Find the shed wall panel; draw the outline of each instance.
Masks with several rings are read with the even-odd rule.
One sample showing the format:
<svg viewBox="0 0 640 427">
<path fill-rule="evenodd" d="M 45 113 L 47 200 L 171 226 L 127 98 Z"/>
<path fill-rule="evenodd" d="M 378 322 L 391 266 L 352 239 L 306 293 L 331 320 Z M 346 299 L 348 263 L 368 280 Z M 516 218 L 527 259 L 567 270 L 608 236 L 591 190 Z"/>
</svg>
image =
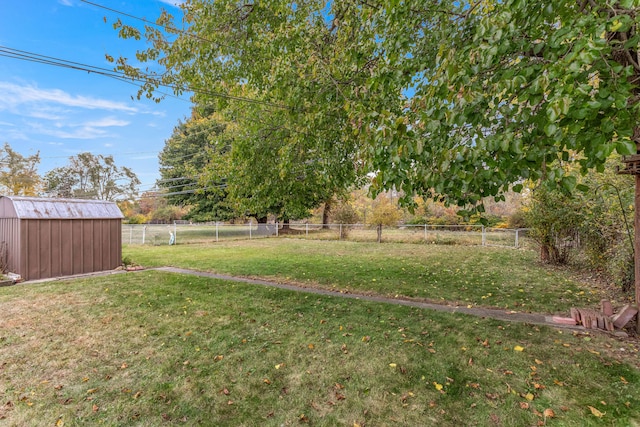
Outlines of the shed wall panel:
<svg viewBox="0 0 640 427">
<path fill-rule="evenodd" d="M 121 262 L 121 219 L 107 220 L 28 220 L 22 219 L 19 226 L 22 237 L 21 250 L 22 265 L 14 271 L 21 275 L 24 279 L 28 280 L 108 270 L 117 268 Z"/>
<path fill-rule="evenodd" d="M 60 274 L 64 276 L 73 274 L 73 249 L 72 226 L 72 220 L 59 220 L 60 238 Z"/>
<path fill-rule="evenodd" d="M 16 273 L 20 265 L 20 220 L 16 218 L 0 218 L 0 245 L 5 241 L 6 253 L 6 257 L 5 261 L 9 271 Z"/>
</svg>

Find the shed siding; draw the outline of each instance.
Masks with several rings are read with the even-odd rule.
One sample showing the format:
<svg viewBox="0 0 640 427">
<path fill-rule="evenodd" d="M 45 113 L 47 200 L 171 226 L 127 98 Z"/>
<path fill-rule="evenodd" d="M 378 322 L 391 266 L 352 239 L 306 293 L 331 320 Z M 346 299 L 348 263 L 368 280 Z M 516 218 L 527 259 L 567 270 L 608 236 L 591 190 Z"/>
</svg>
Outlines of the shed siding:
<svg viewBox="0 0 640 427">
<path fill-rule="evenodd" d="M 20 220 L 16 218 L 0 218 L 0 243 L 5 242 L 6 244 L 6 258 L 7 266 L 9 271 L 17 271 L 20 265 L 20 253 L 18 249 L 20 246 L 20 230 L 19 226 Z"/>
<path fill-rule="evenodd" d="M 25 280 L 31 280 L 115 269 L 121 264 L 121 219 L 104 220 L 100 219 L 92 220 L 62 220 L 58 219 L 50 220 L 30 220 L 22 219 L 20 225 L 22 236 L 21 254 L 22 264 L 18 272 Z"/>
</svg>

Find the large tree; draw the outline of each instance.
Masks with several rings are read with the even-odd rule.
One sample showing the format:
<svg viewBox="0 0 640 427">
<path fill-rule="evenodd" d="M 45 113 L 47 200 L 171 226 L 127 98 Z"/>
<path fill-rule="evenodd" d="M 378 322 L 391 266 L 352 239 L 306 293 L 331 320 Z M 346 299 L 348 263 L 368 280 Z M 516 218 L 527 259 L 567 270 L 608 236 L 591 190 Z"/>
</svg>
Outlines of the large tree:
<svg viewBox="0 0 640 427">
<path fill-rule="evenodd" d="M 565 175 L 557 160 L 579 162 L 584 169 L 599 168 L 614 150 L 624 154 L 636 153 L 640 66 L 637 25 L 640 15 L 635 1 L 560 0 L 543 4 L 532 0 L 478 1 L 323 1 L 319 0 L 252 2 L 190 0 L 183 5 L 187 27 L 184 32 L 169 28 L 178 37 L 171 41 L 158 29 L 148 28 L 146 35 L 154 46 L 138 55 L 141 60 L 158 60 L 166 69 L 150 79 L 121 60 L 120 67 L 134 76 L 147 78 L 145 89 L 152 91 L 158 83 L 195 90 L 196 98 L 217 99 L 224 104 L 235 102 L 237 85 L 250 87 L 255 101 L 263 103 L 266 117 L 280 106 L 288 115 L 287 128 L 295 130 L 305 125 L 309 135 L 333 126 L 351 135 L 351 152 L 367 146 L 370 171 L 377 173 L 373 188 L 403 190 L 408 201 L 415 192 L 442 198 L 463 205 L 476 204 L 485 196 L 499 197 L 520 179 L 544 177 L 571 190 L 576 179 Z M 122 35 L 140 35 L 130 28 L 122 27 Z M 312 137 L 304 142 L 317 147 L 321 141 Z M 168 25 L 167 14 L 158 21 Z"/>
<path fill-rule="evenodd" d="M 112 156 L 96 155 L 86 152 L 69 158 L 69 165 L 56 168 L 48 172 L 45 176 L 48 194 L 54 197 L 92 199 L 106 200 L 113 201 L 119 199 L 130 199 L 137 195 L 137 187 L 141 184 L 136 175 L 130 168 L 117 166 Z"/>
<path fill-rule="evenodd" d="M 117 66 L 135 78 L 148 79 L 145 88 L 150 96 L 158 83 L 193 91 L 197 105 L 211 105 L 239 128 L 234 138 L 227 184 L 239 208 L 261 217 L 269 213 L 284 219 L 307 215 L 309 209 L 330 200 L 333 195 L 343 193 L 368 171 L 363 167 L 360 140 L 348 105 L 353 97 L 370 103 L 390 96 L 398 98 L 398 93 L 389 96 L 380 88 L 371 88 L 355 94 L 350 86 L 363 87 L 375 63 L 376 44 L 372 28 L 353 19 L 347 31 L 340 31 L 318 12 L 322 2 L 302 2 L 293 7 L 287 2 L 270 2 L 268 6 L 256 4 L 239 5 L 231 1 L 212 2 L 195 1 L 184 4 L 189 30 L 182 32 L 167 28 L 178 36 L 171 42 L 159 29 L 147 28 L 146 36 L 155 46 L 137 55 L 142 61 L 157 60 L 167 69 L 152 77 L 130 67 L 122 58 Z M 137 37 L 140 33 L 129 27 L 121 27 L 123 37 Z M 365 47 L 357 39 L 357 34 L 364 31 L 372 37 Z M 164 14 L 158 22 L 168 24 L 168 17 Z M 366 49 L 366 55 L 357 49 Z"/>
<path fill-rule="evenodd" d="M 231 149 L 227 129 L 228 125 L 220 115 L 202 109 L 194 109 L 193 114 L 186 122 L 178 124 L 159 155 L 161 181 L 157 185 L 164 190 L 169 203 L 190 208 L 186 218 L 198 221 L 215 221 L 231 219 L 236 216 L 227 197 L 224 174 L 216 173 L 218 180 L 208 179 L 212 172 L 206 173 L 207 169 L 215 167 L 210 160 L 225 156 Z"/>
<path fill-rule="evenodd" d="M 41 189 L 42 181 L 37 169 L 40 159 L 39 152 L 33 155 L 25 157 L 12 149 L 7 142 L 0 150 L 0 192 L 7 195 L 30 196 L 36 196 Z"/>
</svg>

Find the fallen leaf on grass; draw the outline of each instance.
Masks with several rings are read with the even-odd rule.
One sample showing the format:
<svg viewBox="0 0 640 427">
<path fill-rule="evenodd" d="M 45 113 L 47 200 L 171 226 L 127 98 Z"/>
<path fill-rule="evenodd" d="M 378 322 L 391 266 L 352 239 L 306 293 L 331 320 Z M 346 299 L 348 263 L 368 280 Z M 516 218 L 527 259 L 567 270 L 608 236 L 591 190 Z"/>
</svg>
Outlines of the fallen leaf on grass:
<svg viewBox="0 0 640 427">
<path fill-rule="evenodd" d="M 308 347 L 309 349 L 313 349 L 315 348 L 314 344 L 310 343 L 309 345 L 308 343 Z"/>
<path fill-rule="evenodd" d="M 534 399 L 534 395 L 530 392 L 525 395 L 524 394 L 524 398 L 528 400 L 529 401 L 535 400 Z"/>
<path fill-rule="evenodd" d="M 604 413 L 600 411 L 596 408 L 592 406 L 588 406 L 588 407 L 593 415 L 599 418 L 602 418 L 606 413 L 606 412 Z"/>
<path fill-rule="evenodd" d="M 267 384 L 268 385 L 272 384 L 271 383 L 271 381 L 269 379 L 265 378 L 264 380 L 263 378 L 263 383 Z"/>
<path fill-rule="evenodd" d="M 60 417 L 56 422 L 56 427 L 62 427 L 64 426 L 64 422 Z"/>
<path fill-rule="evenodd" d="M 543 416 L 546 418 L 551 418 L 555 417 L 555 413 L 552 408 L 548 408 L 543 411 Z"/>
<path fill-rule="evenodd" d="M 527 402 L 520 402 L 519 404 L 521 409 L 525 410 L 529 409 L 529 403 Z"/>
<path fill-rule="evenodd" d="M 441 391 L 443 389 L 443 385 L 436 382 L 433 382 L 433 384 L 436 390 Z"/>
<path fill-rule="evenodd" d="M 525 349 L 521 346 L 517 345 L 514 347 L 514 351 L 521 352 L 525 351 L 523 350 Z"/>
<path fill-rule="evenodd" d="M 98 412 L 99 410 L 99 408 L 95 403 L 92 407 L 92 411 L 94 412 Z"/>
</svg>

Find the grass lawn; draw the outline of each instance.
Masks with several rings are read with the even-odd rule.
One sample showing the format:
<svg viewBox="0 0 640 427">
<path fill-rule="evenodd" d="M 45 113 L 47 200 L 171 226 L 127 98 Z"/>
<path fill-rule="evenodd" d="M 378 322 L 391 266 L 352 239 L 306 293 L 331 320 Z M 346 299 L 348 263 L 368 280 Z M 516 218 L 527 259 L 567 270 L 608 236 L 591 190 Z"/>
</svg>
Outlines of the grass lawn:
<svg viewBox="0 0 640 427">
<path fill-rule="evenodd" d="M 401 296 L 439 301 L 450 301 L 465 305 L 496 307 L 512 310 L 568 315 L 571 307 L 596 308 L 604 296 L 598 288 L 579 282 L 565 272 L 552 270 L 539 264 L 534 251 L 472 246 L 449 246 L 387 243 L 383 244 L 333 241 L 314 241 L 290 239 L 259 239 L 204 245 L 152 246 L 129 246 L 124 248 L 123 255 L 144 266 L 176 266 L 241 276 L 259 277 L 344 291 L 374 293 L 386 296 Z M 626 303 L 621 295 L 613 306 Z"/>
<path fill-rule="evenodd" d="M 427 425 L 450 426 L 640 426 L 640 375 L 636 343 L 618 340 L 602 334 L 580 334 L 529 325 L 512 324 L 394 305 L 312 295 L 238 283 L 149 271 L 103 277 L 0 288 L 0 424 L 11 426 L 159 426 L 163 425 L 268 426 L 410 426 Z M 269 242 L 266 247 L 228 246 L 229 255 L 217 248 L 168 248 L 175 251 L 154 254 L 162 264 L 173 254 L 175 264 L 184 265 L 191 254 L 193 267 L 225 266 L 221 271 L 232 271 L 233 264 L 244 265 L 244 275 L 268 267 L 269 275 L 292 276 L 296 265 L 303 275 L 313 259 L 328 269 L 322 245 L 304 246 L 304 256 L 293 256 L 295 249 Z M 383 251 L 375 246 L 345 245 L 335 264 L 361 262 L 362 271 L 379 263 L 378 280 L 390 286 L 401 269 L 423 272 L 423 283 L 434 283 L 447 277 L 426 266 L 437 261 L 420 248 L 390 248 L 394 254 L 383 264 Z M 551 289 L 551 282 L 534 277 L 543 270 L 528 266 L 532 282 L 526 282 L 526 272 L 511 273 L 519 283 Z M 500 254 L 500 259 L 517 262 L 518 270 L 527 266 L 528 255 L 513 251 Z M 334 280 L 319 275 L 312 279 L 342 286 L 347 267 L 337 267 Z M 497 280 L 500 265 L 487 272 L 474 274 L 474 281 Z M 470 273 L 473 265 L 461 255 L 456 268 Z M 371 272 L 357 276 L 360 288 L 371 281 Z M 443 261 L 454 252 L 438 258 L 442 269 L 450 269 L 457 264 Z M 280 255 L 290 262 L 279 265 L 273 260 Z M 137 251 L 134 259 L 149 265 Z M 257 265 L 261 251 L 265 262 Z M 404 265 L 398 254 L 408 257 Z"/>
</svg>

